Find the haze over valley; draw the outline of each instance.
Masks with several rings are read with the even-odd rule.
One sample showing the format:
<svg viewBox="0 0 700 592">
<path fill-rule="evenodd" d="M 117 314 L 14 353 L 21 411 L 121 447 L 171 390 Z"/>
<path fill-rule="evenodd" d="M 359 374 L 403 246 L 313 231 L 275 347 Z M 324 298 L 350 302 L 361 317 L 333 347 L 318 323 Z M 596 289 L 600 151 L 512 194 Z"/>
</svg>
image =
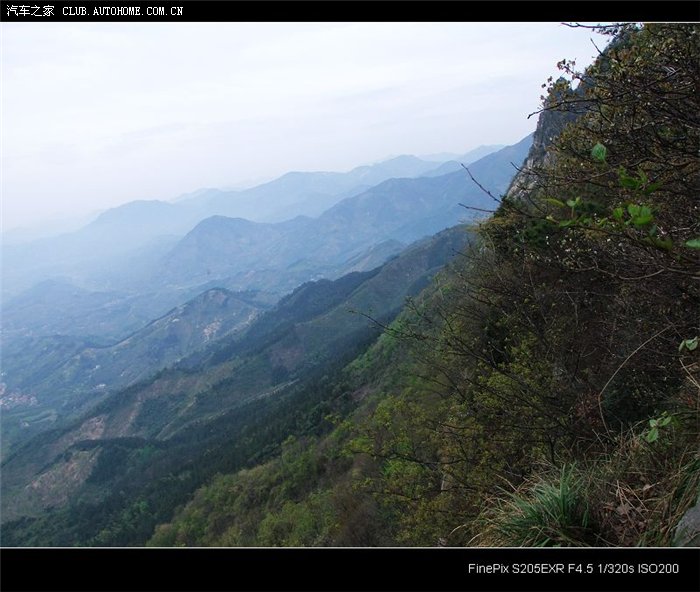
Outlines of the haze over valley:
<svg viewBox="0 0 700 592">
<path fill-rule="evenodd" d="M 698 435 L 700 221 L 699 29 L 696 24 L 594 25 L 431 23 L 247 23 L 183 23 L 182 28 L 68 24 L 27 30 L 3 22 L 3 112 L 52 89 L 56 98 L 36 120 L 20 115 L 3 132 L 3 212 L 0 350 L 0 544 L 7 546 L 689 546 L 700 544 Z M 155 68 L 152 46 L 172 49 L 172 62 Z M 43 174 L 30 175 L 30 162 L 42 162 Z"/>
<path fill-rule="evenodd" d="M 441 163 L 410 156 L 396 157 L 373 166 L 362 166 L 345 173 L 291 173 L 258 187 L 239 192 L 205 190 L 188 199 L 169 202 L 133 202 L 108 211 L 77 232 L 5 248 L 5 289 L 25 283 L 32 286 L 7 300 L 3 313 L 3 380 L 6 400 L 31 401 L 28 415 L 21 404 L 5 418 L 14 417 L 15 431 L 8 427 L 3 454 L 12 449 L 11 433 L 21 438 L 52 426 L 67 408 L 71 415 L 109 393 L 144 379 L 230 333 L 240 333 L 283 296 L 306 282 L 339 278 L 354 272 L 370 272 L 405 250 L 408 245 L 458 223 L 480 217 L 495 204 L 485 190 L 501 195 L 532 142 L 530 135 L 514 146 L 474 150 L 477 156 L 487 154 L 472 164 L 470 154 Z M 257 207 L 262 219 L 280 217 L 273 212 L 291 212 L 292 218 L 277 222 L 254 221 L 241 217 L 252 204 Z M 461 164 L 468 165 L 483 187 L 472 182 Z"/>
</svg>

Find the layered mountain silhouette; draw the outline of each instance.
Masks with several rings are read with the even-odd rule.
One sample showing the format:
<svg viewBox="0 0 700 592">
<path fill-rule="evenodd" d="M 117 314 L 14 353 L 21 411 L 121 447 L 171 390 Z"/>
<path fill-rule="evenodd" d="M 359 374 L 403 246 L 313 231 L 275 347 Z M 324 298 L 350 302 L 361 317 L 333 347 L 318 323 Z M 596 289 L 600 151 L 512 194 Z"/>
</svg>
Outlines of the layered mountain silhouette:
<svg viewBox="0 0 700 592">
<path fill-rule="evenodd" d="M 189 459 L 226 440 L 236 437 L 237 424 L 252 408 L 265 415 L 269 406 L 276 407 L 319 371 L 327 371 L 336 359 L 378 335 L 381 323 L 388 322 L 399 312 L 407 297 L 418 293 L 444 264 L 464 250 L 470 237 L 465 227 L 456 227 L 413 245 L 382 266 L 369 272 L 354 272 L 339 279 L 305 283 L 250 323 L 251 308 L 225 290 L 211 290 L 111 348 L 84 350 L 72 357 L 68 369 L 79 374 L 81 360 L 89 360 L 90 372 L 99 372 L 92 364 L 129 354 L 136 368 L 111 362 L 113 377 L 120 380 L 119 368 L 135 377 L 141 367 L 137 358 L 153 354 L 148 348 L 159 341 L 158 360 L 175 359 L 188 340 L 205 346 L 214 333 L 226 334 L 163 372 L 100 399 L 96 406 L 84 402 L 85 413 L 57 429 L 40 434 L 8 454 L 3 464 L 3 515 L 6 519 L 66 505 L 72 497 L 90 499 L 92 503 L 101 503 L 123 484 L 129 491 L 137 483 L 143 486 L 141 477 L 126 485 L 134 467 L 122 452 L 149 447 L 168 454 L 187 444 L 188 454 L 175 453 L 167 472 L 182 470 Z M 67 374 L 64 367 L 54 377 Z M 222 319 L 218 329 L 213 317 Z M 150 475 L 154 479 L 164 476 L 159 473 Z"/>
<path fill-rule="evenodd" d="M 253 270 L 257 272 L 274 270 L 282 282 L 290 272 L 297 277 L 299 270 L 307 270 L 309 280 L 320 274 L 333 276 L 343 272 L 347 263 L 381 242 L 394 241 L 406 244 L 444 229 L 461 221 L 475 219 L 475 210 L 466 209 L 464 205 L 482 210 L 494 209 L 497 204 L 461 169 L 435 177 L 389 179 L 355 196 L 346 198 L 316 218 L 300 217 L 276 224 L 258 223 L 238 218 L 214 217 L 204 220 L 191 231 L 159 262 L 160 281 L 181 287 L 218 278 L 240 277 L 239 289 L 264 287 L 256 284 L 244 285 L 246 276 L 255 283 L 254 276 L 247 275 Z M 486 156 L 470 167 L 471 174 L 495 196 L 503 193 L 516 170 L 514 164 L 519 165 L 526 156 L 531 140 L 529 136 L 516 145 Z M 265 289 L 275 289 L 266 284 Z"/>
<path fill-rule="evenodd" d="M 516 145 L 491 153 L 469 166 L 480 187 L 462 169 L 436 176 L 426 176 L 437 164 L 412 157 L 401 157 L 346 173 L 292 173 L 262 186 L 237 193 L 230 205 L 245 195 L 262 205 L 286 190 L 290 196 L 275 203 L 285 207 L 335 192 L 335 204 L 316 217 L 299 216 L 276 223 L 221 215 L 209 216 L 186 229 L 200 210 L 223 196 L 205 191 L 176 203 L 134 202 L 107 212 L 77 233 L 32 244 L 10 253 L 9 275 L 50 271 L 54 277 L 27 290 L 3 306 L 3 387 L 7 400 L 32 402 L 8 409 L 3 418 L 4 455 L 10 453 L 35 436 L 80 416 L 93 406 L 114 398 L 121 389 L 146 381 L 175 364 L 175 373 L 212 366 L 199 377 L 173 383 L 174 393 L 205 390 L 224 377 L 234 386 L 213 406 L 220 410 L 279 386 L 281 379 L 296 380 L 297 360 L 325 360 L 344 339 L 354 342 L 367 332 L 367 320 L 361 315 L 348 315 L 349 309 L 383 318 L 399 309 L 405 296 L 418 290 L 428 273 L 442 264 L 447 256 L 437 245 L 450 243 L 451 252 L 458 248 L 444 237 L 432 246 L 443 259 L 421 259 L 424 247 L 405 250 L 406 245 L 464 221 L 471 221 L 497 205 L 482 187 L 496 196 L 503 193 L 532 142 L 529 136 Z M 306 309 L 303 302 L 324 302 L 324 320 L 293 321 L 294 328 L 269 320 L 282 313 L 291 300 L 283 299 L 274 313 L 260 314 L 286 294 L 295 301 L 293 317 Z M 190 398 L 177 410 L 178 422 L 204 419 Z M 273 326 L 274 347 L 261 337 L 264 324 Z M 334 309 L 320 294 L 325 290 L 334 294 Z M 247 343 L 264 349 L 243 355 Z M 17 263 L 25 257 L 28 269 L 18 271 Z M 355 286 L 354 296 L 343 291 Z M 406 176 L 381 180 L 390 175 Z"/>
<path fill-rule="evenodd" d="M 372 165 L 358 167 L 346 173 L 330 172 L 292 172 L 264 184 L 242 191 L 202 190 L 172 202 L 141 200 L 130 202 L 102 213 L 91 223 L 77 231 L 24 244 L 7 244 L 3 246 L 3 273 L 2 296 L 5 302 L 38 282 L 55 277 L 64 277 L 79 285 L 92 289 L 134 288 L 134 277 L 140 269 L 145 273 L 181 238 L 198 223 L 213 215 L 244 218 L 259 222 L 280 222 L 300 215 L 317 216 L 346 197 L 358 194 L 379 183 L 394 177 L 417 177 L 439 167 L 441 163 L 404 155 Z M 471 152 L 477 156 L 496 147 L 484 147 Z M 469 152 L 464 160 L 471 158 Z"/>
</svg>

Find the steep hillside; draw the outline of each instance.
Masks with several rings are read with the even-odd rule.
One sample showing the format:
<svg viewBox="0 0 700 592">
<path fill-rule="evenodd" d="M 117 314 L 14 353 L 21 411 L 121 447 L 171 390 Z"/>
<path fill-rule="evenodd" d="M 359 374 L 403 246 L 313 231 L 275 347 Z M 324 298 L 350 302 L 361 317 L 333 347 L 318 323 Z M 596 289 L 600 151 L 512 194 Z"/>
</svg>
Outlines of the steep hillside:
<svg viewBox="0 0 700 592">
<path fill-rule="evenodd" d="M 265 305 L 256 301 L 254 295 L 237 294 L 221 289 L 212 289 L 175 308 L 162 317 L 153 321 L 124 339 L 107 346 L 85 348 L 66 358 L 50 372 L 25 371 L 26 378 L 19 381 L 13 376 L 6 377 L 22 389 L 31 391 L 43 398 L 67 397 L 89 391 L 114 390 L 123 387 L 156 372 L 213 341 L 232 332 L 240 331 L 248 326 Z M 10 358 L 7 363 L 17 368 Z"/>
<path fill-rule="evenodd" d="M 369 350 L 344 369 L 336 384 L 361 404 L 344 420 L 336 416 L 334 430 L 286 442 L 280 455 L 256 467 L 216 477 L 170 523 L 159 527 L 150 543 L 158 545 L 438 545 L 577 546 L 697 545 L 700 529 L 696 519 L 700 486 L 698 403 L 700 399 L 698 290 L 700 230 L 697 195 L 700 186 L 698 76 L 700 33 L 695 25 L 624 26 L 612 45 L 585 74 L 564 63 L 561 68 L 575 80 L 586 79 L 585 95 L 559 80 L 551 89 L 527 166 L 494 217 L 480 228 L 481 243 L 416 299 Z"/>
<path fill-rule="evenodd" d="M 239 335 L 229 335 L 148 380 L 112 395 L 74 422 L 38 436 L 3 462 L 3 543 L 11 545 L 151 545 L 554 546 L 691 546 L 699 543 L 700 439 L 700 203 L 700 29 L 694 24 L 653 24 L 608 27 L 612 42 L 585 73 L 563 60 L 563 78 L 551 84 L 524 168 L 510 186 L 490 188 L 499 203 L 495 214 L 469 233 L 459 226 L 417 243 L 378 269 L 301 285 Z M 301 218 L 307 250 L 321 261 L 346 258 L 370 236 L 392 240 L 423 233 L 455 207 L 457 175 L 391 180 L 341 202 L 323 214 L 323 228 Z M 221 249 L 233 241 L 244 258 L 246 241 L 257 241 L 257 231 L 274 243 L 262 247 L 280 263 L 294 246 L 277 226 L 216 219 Z M 474 165 L 469 170 L 479 181 L 497 155 Z M 208 241 L 204 234 L 190 238 L 193 254 Z"/>
<path fill-rule="evenodd" d="M 144 543 L 156 522 L 170 516 L 175 504 L 183 502 L 193 489 L 215 473 L 242 466 L 272 453 L 288 435 L 315 427 L 324 418 L 321 409 L 352 404 L 352 400 L 333 402 L 338 396 L 324 387 L 338 365 L 346 363 L 378 335 L 379 327 L 364 314 L 386 323 L 397 314 L 405 298 L 417 293 L 445 262 L 464 249 L 469 237 L 463 228 L 455 228 L 414 246 L 375 271 L 303 285 L 258 320 L 241 337 L 229 336 L 153 378 L 110 396 L 74 424 L 42 434 L 11 455 L 3 464 L 3 516 L 6 520 L 26 514 L 39 517 L 3 525 L 3 536 L 14 544 L 87 543 L 98 539 L 107 544 Z M 104 531 L 110 521 L 120 526 L 122 512 L 145 499 L 159 510 L 150 517 L 150 527 L 140 526 L 138 535 L 115 525 L 120 534 Z"/>
<path fill-rule="evenodd" d="M 263 296 L 250 293 L 234 293 L 221 289 L 210 289 L 124 338 L 112 343 L 60 335 L 12 337 L 3 335 L 3 386 L 5 390 L 3 407 L 2 454 L 3 460 L 20 443 L 97 403 L 109 393 L 152 375 L 223 336 L 244 330 L 271 302 Z"/>
</svg>

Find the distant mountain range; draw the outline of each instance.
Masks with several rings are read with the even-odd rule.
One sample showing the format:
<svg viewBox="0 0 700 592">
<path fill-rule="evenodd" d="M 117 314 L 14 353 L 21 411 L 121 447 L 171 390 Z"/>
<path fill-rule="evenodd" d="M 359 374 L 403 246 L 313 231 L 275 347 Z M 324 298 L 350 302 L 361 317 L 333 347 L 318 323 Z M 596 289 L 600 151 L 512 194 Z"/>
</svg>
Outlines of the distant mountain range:
<svg viewBox="0 0 700 592">
<path fill-rule="evenodd" d="M 697 319 L 696 196 L 687 186 L 697 154 L 656 134 L 667 126 L 688 140 L 697 131 L 687 114 L 699 112 L 697 97 L 686 91 L 696 80 L 698 58 L 693 25 L 623 27 L 592 66 L 597 75 L 573 90 L 562 79 L 552 84 L 534 135 L 475 160 L 403 157 L 344 173 L 292 173 L 254 188 L 234 192 L 203 190 L 173 202 L 135 202 L 107 212 L 77 233 L 10 251 L 11 298 L 3 302 L 0 394 L 0 516 L 3 547 L 210 546 L 214 547 L 637 546 L 692 546 L 700 541 L 698 492 Z M 600 176 L 631 169 L 663 180 L 655 192 L 609 182 L 601 192 Z M 627 216 L 641 194 L 667 239 L 655 245 L 655 230 Z M 551 187 L 581 198 L 581 211 L 551 199 Z M 586 203 L 599 209 L 606 233 L 586 213 Z M 232 563 L 228 579 L 238 583 L 239 566 Z M 33 579 L 25 564 L 16 580 Z M 658 100 L 658 77 L 663 78 L 664 102 Z"/>
<path fill-rule="evenodd" d="M 469 164 L 482 158 L 505 147 L 505 145 L 483 145 L 462 154 L 458 153 L 445 152 L 425 155 L 420 155 L 419 158 L 429 161 L 444 163 L 450 161 L 457 162 L 465 164 Z"/>
<path fill-rule="evenodd" d="M 348 173 L 292 173 L 259 187 L 237 193 L 261 204 L 274 202 L 274 196 L 287 191 L 291 197 L 278 201 L 291 206 L 312 198 L 306 192 L 315 189 L 326 196 L 331 189 L 359 193 L 341 199 L 316 217 L 300 216 L 280 222 L 263 222 L 214 214 L 188 226 L 196 218 L 191 211 L 206 211 L 207 191 L 177 204 L 161 202 L 133 202 L 107 212 L 77 233 L 7 250 L 3 273 L 11 279 L 51 276 L 3 304 L 2 347 L 2 381 L 8 394 L 36 398 L 36 408 L 14 412 L 5 418 L 4 442 L 30 437 L 115 390 L 145 379 L 202 349 L 223 336 L 243 330 L 261 312 L 305 282 L 337 279 L 352 273 L 373 273 L 388 260 L 402 253 L 406 245 L 464 221 L 485 215 L 462 206 L 488 210 L 497 206 L 461 169 L 434 177 L 435 164 L 412 157 L 401 157 L 369 167 L 360 167 Z M 494 196 L 504 193 L 513 174 L 526 155 L 531 142 L 530 135 L 517 144 L 492 153 L 470 165 L 470 171 Z M 368 189 L 364 187 L 390 174 L 415 175 L 382 180 Z"/>
<path fill-rule="evenodd" d="M 419 176 L 435 168 L 437 163 L 419 159 L 415 156 L 403 155 L 374 165 L 358 167 L 346 173 L 330 172 L 290 172 L 272 181 L 247 190 L 226 192 L 216 190 L 204 192 L 191 199 L 177 203 L 202 212 L 207 211 L 226 216 L 239 217 L 262 222 L 278 222 L 301 215 L 315 217 L 345 197 L 353 195 L 390 178 L 403 177 L 410 178 Z"/>
<path fill-rule="evenodd" d="M 360 313 L 370 313 L 377 321 L 388 322 L 399 312 L 407 296 L 416 295 L 442 266 L 465 248 L 470 236 L 464 227 L 456 227 L 412 246 L 381 267 L 369 272 L 355 272 L 336 280 L 305 283 L 251 323 L 251 307 L 224 290 L 211 290 L 111 348 L 84 350 L 70 359 L 68 370 L 79 373 L 81 365 L 87 377 L 109 365 L 112 377 L 120 380 L 120 370 L 136 375 L 148 360 L 139 360 L 144 356 L 162 361 L 175 359 L 184 348 L 211 343 L 167 369 L 124 390 L 109 393 L 97 403 L 82 399 L 84 414 L 54 430 L 36 435 L 34 441 L 5 452 L 3 467 L 3 517 L 8 518 L 81 499 L 93 504 L 104 500 L 110 491 L 129 490 L 142 485 L 142 479 L 121 463 L 113 455 L 117 449 L 148 446 L 161 450 L 188 450 L 185 458 L 204 453 L 213 443 L 225 438 L 236 444 L 235 427 L 244 407 L 284 400 L 283 394 L 324 368 L 342 352 L 378 335 L 379 327 Z M 38 405 L 6 414 L 4 421 L 14 432 L 26 418 L 56 413 L 66 398 L 47 395 Z M 177 453 L 175 463 L 165 471 L 182 470 L 189 461 Z M 114 487 L 94 487 L 102 472 Z M 56 368 L 55 378 L 66 377 L 65 369 Z M 121 356 L 138 367 L 115 361 Z M 228 333 L 224 338 L 213 339 L 216 333 Z M 93 473 L 97 461 L 105 466 Z M 148 480 L 166 476 L 153 473 Z M 216 330 L 214 318 L 223 322 Z M 224 327 L 223 315 L 231 313 Z"/>
<path fill-rule="evenodd" d="M 114 277 L 120 268 L 129 268 L 121 276 L 131 276 L 134 260 L 143 263 L 154 262 L 180 238 L 205 218 L 215 215 L 244 218 L 259 222 L 280 222 L 300 215 L 316 216 L 346 197 L 357 194 L 387 179 L 398 177 L 417 177 L 437 168 L 438 164 L 412 156 L 400 156 L 373 165 L 358 167 L 346 173 L 328 172 L 292 172 L 270 182 L 242 191 L 226 191 L 207 189 L 194 192 L 187 198 L 171 202 L 141 200 L 130 202 L 102 213 L 93 222 L 74 232 L 21 244 L 3 244 L 3 270 L 2 297 L 5 301 L 40 281 L 54 277 L 66 277 L 79 284 L 93 288 L 113 287 Z M 472 153 L 479 154 L 494 147 L 482 147 Z M 472 158 L 468 152 L 464 160 Z"/>
<path fill-rule="evenodd" d="M 321 273 L 327 277 L 342 274 L 347 263 L 379 243 L 393 241 L 406 244 L 475 216 L 475 212 L 464 208 L 461 204 L 481 209 L 494 209 L 497 204 L 474 183 L 460 166 L 460 170 L 435 177 L 389 179 L 357 195 L 343 199 L 316 218 L 300 217 L 276 224 L 258 223 L 238 218 L 212 217 L 201 222 L 179 242 L 158 264 L 158 282 L 182 287 L 218 278 L 241 277 L 240 289 L 261 289 L 261 285 L 245 284 L 245 278 L 255 281 L 249 274 L 251 270 L 275 271 L 282 282 L 288 273 L 297 274 L 300 268 L 307 270 L 309 280 Z M 512 163 L 522 163 L 532 142 L 529 136 L 516 145 L 486 156 L 471 166 L 471 172 L 480 183 L 495 195 L 503 193 L 516 170 Z"/>
<path fill-rule="evenodd" d="M 24 245 L 6 246 L 3 251 L 4 334 L 26 328 L 43 335 L 67 332 L 67 325 L 77 334 L 116 338 L 125 335 L 209 287 L 219 286 L 241 292 L 251 288 L 284 293 L 304 281 L 375 267 L 413 240 L 472 216 L 457 203 L 475 200 L 485 206 L 485 197 L 457 167 L 452 176 L 393 179 L 342 201 L 314 220 L 300 217 L 276 224 L 215 218 L 199 223 L 209 191 L 178 204 L 138 201 L 107 211 L 81 231 Z M 274 201 L 274 196 L 290 189 L 298 197 L 306 189 L 361 187 L 357 183 L 372 182 L 392 173 L 418 174 L 434 164 L 411 157 L 399 157 L 378 165 L 357 168 L 349 173 L 291 173 L 259 187 L 235 194 L 257 196 L 255 201 Z M 523 161 L 528 138 L 513 147 L 490 154 L 473 165 L 476 176 L 495 192 L 504 191 L 508 180 L 515 170 L 511 164 Z M 22 294 L 19 288 L 50 279 L 54 282 Z M 75 295 L 67 300 L 66 289 Z M 224 239 L 224 247 L 215 244 Z"/>
</svg>

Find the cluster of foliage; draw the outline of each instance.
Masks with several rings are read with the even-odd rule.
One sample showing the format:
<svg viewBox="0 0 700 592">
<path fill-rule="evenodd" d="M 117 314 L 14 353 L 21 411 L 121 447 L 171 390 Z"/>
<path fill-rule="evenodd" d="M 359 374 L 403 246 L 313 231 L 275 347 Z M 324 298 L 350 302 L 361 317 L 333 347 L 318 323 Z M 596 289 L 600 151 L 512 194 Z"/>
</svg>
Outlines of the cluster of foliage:
<svg viewBox="0 0 700 592">
<path fill-rule="evenodd" d="M 613 482 L 626 484 L 639 500 L 654 496 L 633 524 L 651 524 L 669 499 L 684 499 L 686 509 L 695 499 L 678 493 L 697 473 L 699 383 L 696 338 L 699 332 L 700 160 L 700 30 L 694 25 L 623 26 L 609 47 L 584 74 L 565 61 L 560 66 L 569 76 L 552 83 L 540 122 L 541 129 L 557 118 L 573 120 L 554 141 L 547 156 L 522 173 L 508 195 L 493 218 L 481 228 L 482 250 L 467 255 L 462 270 L 417 313 L 420 323 L 404 334 L 423 345 L 423 386 L 418 397 L 404 391 L 376 421 L 372 446 L 380 444 L 384 473 L 378 481 L 402 509 L 397 541 L 413 544 L 475 544 L 484 535 L 482 497 L 491 496 L 501 516 L 512 520 L 499 537 L 484 538 L 502 544 L 670 544 L 670 515 L 666 539 L 649 541 L 648 533 L 620 528 L 600 508 L 627 509 L 610 491 Z M 673 417 L 678 419 L 666 452 L 646 453 L 637 475 L 612 472 L 591 459 L 629 454 L 629 431 L 642 430 L 645 444 L 654 445 Z M 571 512 L 556 518 L 558 538 L 541 523 L 549 508 L 568 501 Z M 573 472 L 560 473 L 560 466 L 574 462 L 593 464 L 577 482 Z M 532 523 L 539 536 L 518 536 L 514 519 Z M 504 503 L 497 493 L 504 484 L 522 493 Z M 422 459 L 407 459 L 411 450 L 421 450 Z M 687 470 L 672 465 L 683 457 Z M 408 465 L 397 470 L 396 457 Z"/>
</svg>

